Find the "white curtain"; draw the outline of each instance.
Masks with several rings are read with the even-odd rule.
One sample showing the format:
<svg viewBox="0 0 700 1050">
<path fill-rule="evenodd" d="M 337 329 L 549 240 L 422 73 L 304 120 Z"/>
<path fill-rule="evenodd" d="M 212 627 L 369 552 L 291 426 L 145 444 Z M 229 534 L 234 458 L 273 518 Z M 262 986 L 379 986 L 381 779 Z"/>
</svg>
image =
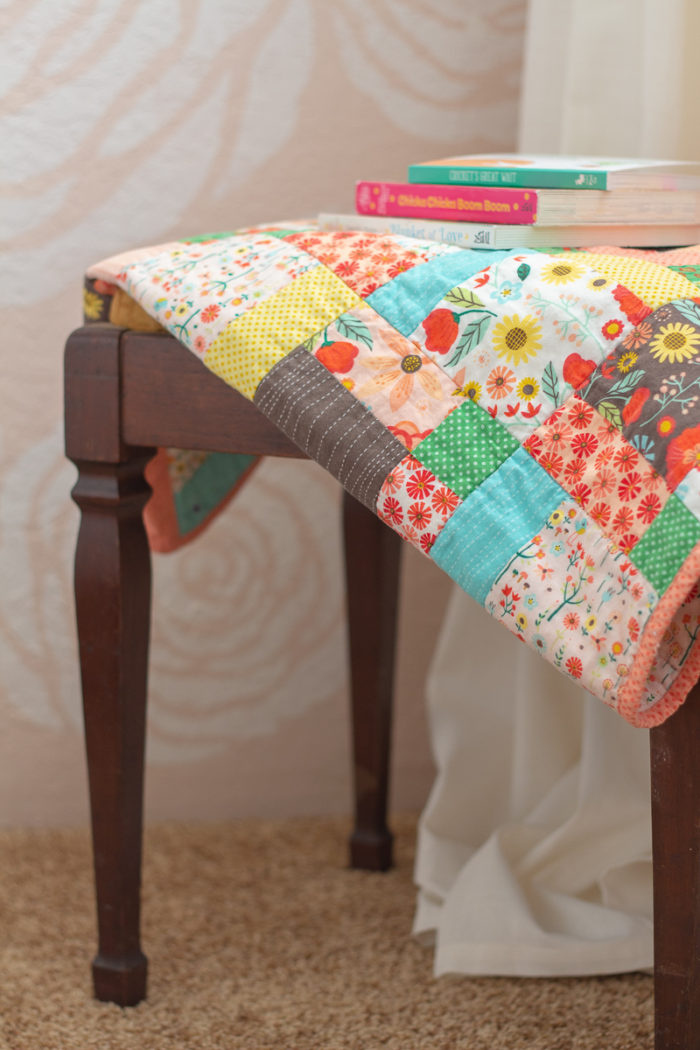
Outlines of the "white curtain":
<svg viewBox="0 0 700 1050">
<path fill-rule="evenodd" d="M 600 974 L 650 968 L 653 962 L 648 733 L 632 728 L 517 642 L 463 594 L 455 590 L 428 681 L 429 720 L 438 775 L 420 823 L 416 871 L 419 892 L 414 932 L 435 945 L 435 972 L 537 976 Z M 529 0 L 518 148 L 530 152 L 700 159 L 700 128 L 695 103 L 700 97 L 700 3 L 696 0 Z"/>
</svg>

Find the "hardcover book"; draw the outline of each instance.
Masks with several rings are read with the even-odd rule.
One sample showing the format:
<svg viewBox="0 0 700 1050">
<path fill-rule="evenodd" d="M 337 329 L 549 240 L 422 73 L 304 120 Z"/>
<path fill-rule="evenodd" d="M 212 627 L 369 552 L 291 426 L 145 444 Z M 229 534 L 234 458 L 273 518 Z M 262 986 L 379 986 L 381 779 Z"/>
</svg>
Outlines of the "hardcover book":
<svg viewBox="0 0 700 1050">
<path fill-rule="evenodd" d="M 467 222 L 452 222 L 413 218 L 355 214 L 323 213 L 317 218 L 321 229 L 355 230 L 389 234 L 448 243 L 458 247 L 496 249 L 612 246 L 655 248 L 700 244 L 700 224 L 607 225 L 599 224 L 542 226 L 513 224 L 487 224 Z"/>
<path fill-rule="evenodd" d="M 356 184 L 356 207 L 359 214 L 425 218 L 437 220 L 481 222 L 500 224 L 538 224 L 543 225 L 595 223 L 610 225 L 626 223 L 642 224 L 700 224 L 700 191 L 654 190 L 618 190 L 609 191 L 569 190 L 361 181 Z"/>
<path fill-rule="evenodd" d="M 487 155 L 468 155 L 446 158 L 410 165 L 408 173 L 408 183 L 457 184 L 602 190 L 637 188 L 641 189 L 700 190 L 700 164 L 694 162 L 625 158 L 609 158 L 586 156 L 498 153 Z"/>
</svg>

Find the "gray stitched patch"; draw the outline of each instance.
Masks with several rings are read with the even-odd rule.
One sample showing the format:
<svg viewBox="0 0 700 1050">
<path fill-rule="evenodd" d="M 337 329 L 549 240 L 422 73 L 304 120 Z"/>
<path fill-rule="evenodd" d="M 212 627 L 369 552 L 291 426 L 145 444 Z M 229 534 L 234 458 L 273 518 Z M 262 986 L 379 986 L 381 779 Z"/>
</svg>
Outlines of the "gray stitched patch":
<svg viewBox="0 0 700 1050">
<path fill-rule="evenodd" d="M 337 478 L 346 490 L 371 510 L 376 510 L 376 499 L 385 477 L 407 454 L 405 447 L 311 354 L 304 347 L 298 347 L 275 365 L 258 386 L 254 400 L 257 407 L 302 450 Z"/>
</svg>

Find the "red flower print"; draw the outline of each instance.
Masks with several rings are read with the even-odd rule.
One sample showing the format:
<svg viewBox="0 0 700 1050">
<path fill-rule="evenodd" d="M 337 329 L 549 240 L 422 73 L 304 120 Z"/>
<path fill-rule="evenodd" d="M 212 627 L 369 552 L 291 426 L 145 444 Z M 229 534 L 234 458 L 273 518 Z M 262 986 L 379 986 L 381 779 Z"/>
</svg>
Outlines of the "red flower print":
<svg viewBox="0 0 700 1050">
<path fill-rule="evenodd" d="M 641 492 L 641 477 L 639 473 L 635 472 L 628 472 L 621 480 L 618 485 L 618 494 L 621 500 L 628 502 L 637 498 Z"/>
<path fill-rule="evenodd" d="M 481 287 L 487 283 L 488 283 L 490 279 L 490 275 L 488 270 L 483 270 L 478 274 L 474 280 L 474 287 Z"/>
<path fill-rule="evenodd" d="M 543 445 L 542 439 L 537 434 L 532 434 L 525 443 L 525 447 L 535 458 L 539 458 L 542 451 Z"/>
<path fill-rule="evenodd" d="M 406 490 L 410 498 L 416 500 L 430 496 L 437 480 L 428 469 L 421 469 L 410 476 L 406 484 Z"/>
<path fill-rule="evenodd" d="M 427 504 L 423 501 L 413 502 L 408 509 L 407 514 L 409 519 L 412 524 L 418 531 L 422 531 L 429 525 L 432 518 L 432 512 Z"/>
<path fill-rule="evenodd" d="M 570 491 L 571 496 L 581 505 L 585 505 L 591 494 L 590 487 L 582 482 L 580 482 L 573 486 Z"/>
<path fill-rule="evenodd" d="M 336 265 L 335 271 L 338 276 L 342 278 L 351 276 L 359 271 L 359 265 L 357 261 L 345 260 Z"/>
<path fill-rule="evenodd" d="M 627 533 L 618 539 L 617 540 L 618 544 L 624 551 L 629 552 L 635 545 L 638 541 L 639 537 L 633 533 Z"/>
<path fill-rule="evenodd" d="M 592 490 L 596 497 L 600 497 L 612 493 L 615 489 L 617 478 L 614 472 L 605 468 L 597 472 L 596 476 L 592 479 L 591 484 Z"/>
<path fill-rule="evenodd" d="M 456 317 L 452 311 L 445 308 L 439 308 L 432 311 L 422 323 L 426 334 L 425 347 L 429 352 L 444 354 L 450 350 L 457 337 L 459 330 Z"/>
<path fill-rule="evenodd" d="M 314 353 L 318 360 L 331 372 L 343 373 L 348 372 L 352 369 L 354 361 L 358 353 L 358 348 L 354 344 L 344 341 L 335 341 L 323 345 Z"/>
<path fill-rule="evenodd" d="M 585 469 L 585 462 L 580 459 L 573 459 L 568 462 L 565 467 L 564 473 L 566 480 L 570 483 L 576 483 L 582 479 Z"/>
<path fill-rule="evenodd" d="M 584 359 L 577 353 L 572 353 L 565 359 L 563 367 L 563 379 L 572 386 L 574 390 L 578 390 L 585 385 L 596 366 L 594 361 Z"/>
<path fill-rule="evenodd" d="M 641 299 L 622 285 L 618 285 L 613 291 L 613 295 L 620 307 L 632 324 L 639 325 L 652 311 L 651 307 L 647 306 Z"/>
<path fill-rule="evenodd" d="M 597 470 L 610 463 L 613 457 L 614 451 L 612 448 L 608 447 L 601 450 L 596 457 L 595 462 L 595 467 Z"/>
<path fill-rule="evenodd" d="M 215 320 L 220 312 L 221 308 L 219 304 L 209 304 L 201 312 L 201 320 L 204 324 L 208 324 Z"/>
<path fill-rule="evenodd" d="M 420 537 L 420 547 L 424 552 L 427 555 L 434 544 L 437 537 L 432 533 L 423 533 Z"/>
<path fill-rule="evenodd" d="M 626 472 L 638 467 L 638 453 L 630 445 L 624 444 L 616 453 L 614 457 L 614 465 L 617 470 Z"/>
<path fill-rule="evenodd" d="M 591 518 L 603 529 L 607 526 L 610 516 L 611 510 L 609 505 L 603 502 L 597 502 L 589 511 Z"/>
<path fill-rule="evenodd" d="M 459 499 L 457 495 L 448 488 L 443 486 L 433 493 L 431 501 L 433 509 L 444 516 L 446 516 L 456 509 L 459 503 Z"/>
<path fill-rule="evenodd" d="M 486 381 L 486 388 L 488 395 L 495 400 L 499 400 L 507 396 L 512 390 L 515 384 L 516 376 L 514 372 L 505 366 L 499 366 L 491 370 Z"/>
<path fill-rule="evenodd" d="M 692 428 L 688 428 L 683 431 L 669 443 L 666 460 L 666 478 L 669 488 L 674 489 L 678 486 L 690 469 L 700 464 L 700 426 Z"/>
<path fill-rule="evenodd" d="M 575 455 L 579 457 L 588 457 L 593 455 L 598 447 L 599 441 L 595 435 L 589 432 L 576 434 L 571 442 L 571 448 Z"/>
<path fill-rule="evenodd" d="M 402 486 L 404 479 L 404 472 L 399 467 L 395 467 L 386 477 L 383 483 L 383 489 L 387 490 L 390 492 L 395 492 Z"/>
<path fill-rule="evenodd" d="M 640 630 L 640 626 L 638 621 L 635 617 L 631 617 L 628 623 L 628 631 L 631 641 L 635 643 L 639 636 Z"/>
<path fill-rule="evenodd" d="M 613 528 L 618 532 L 623 532 L 630 528 L 633 524 L 634 516 L 632 509 L 628 507 L 620 507 L 617 512 L 613 521 Z"/>
<path fill-rule="evenodd" d="M 568 658 L 565 664 L 565 669 L 572 678 L 577 679 L 581 678 L 583 670 L 583 665 L 581 659 L 578 657 L 573 656 Z"/>
<path fill-rule="evenodd" d="M 413 268 L 414 263 L 405 259 L 397 262 L 390 266 L 387 271 L 388 277 L 392 279 L 401 273 Z"/>
<path fill-rule="evenodd" d="M 543 468 L 556 478 L 562 470 L 563 464 L 563 457 L 554 453 L 546 453 L 540 461 Z"/>
<path fill-rule="evenodd" d="M 393 497 L 387 497 L 384 501 L 381 508 L 381 517 L 390 524 L 396 526 L 400 525 L 403 520 L 403 510 L 398 500 Z"/>
<path fill-rule="evenodd" d="M 622 418 L 625 425 L 629 425 L 639 419 L 644 405 L 650 396 L 650 390 L 646 387 L 641 387 L 634 391 L 630 399 L 622 409 Z"/>
<path fill-rule="evenodd" d="M 590 426 L 593 416 L 593 409 L 588 404 L 576 398 L 568 411 L 567 416 L 568 422 L 577 429 L 584 429 Z"/>
<path fill-rule="evenodd" d="M 580 621 L 579 615 L 575 612 L 569 611 L 563 618 L 563 625 L 568 630 L 574 630 L 578 628 Z"/>
<path fill-rule="evenodd" d="M 678 422 L 671 416 L 662 416 L 657 422 L 657 431 L 661 437 L 666 437 L 673 433 Z"/>
<path fill-rule="evenodd" d="M 661 500 L 658 495 L 651 493 L 642 497 L 637 510 L 637 517 L 641 519 L 645 524 L 650 524 L 658 514 L 662 508 Z"/>
<path fill-rule="evenodd" d="M 618 319 L 612 319 L 602 326 L 602 335 L 608 340 L 614 340 L 620 335 L 623 329 L 624 325 L 622 321 Z"/>
</svg>

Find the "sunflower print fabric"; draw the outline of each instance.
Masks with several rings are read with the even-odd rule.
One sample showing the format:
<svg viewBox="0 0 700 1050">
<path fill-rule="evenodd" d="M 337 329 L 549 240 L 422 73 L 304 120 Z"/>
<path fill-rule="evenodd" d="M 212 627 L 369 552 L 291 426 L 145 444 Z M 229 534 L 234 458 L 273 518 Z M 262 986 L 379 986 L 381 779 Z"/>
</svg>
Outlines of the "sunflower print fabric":
<svg viewBox="0 0 700 1050">
<path fill-rule="evenodd" d="M 515 635 L 638 727 L 658 725 L 679 706 L 700 674 L 700 387 L 700 247 L 657 252 L 599 248 L 588 251 L 478 251 L 395 236 L 350 232 L 322 232 L 309 223 L 248 229 L 153 246 L 103 261 L 89 270 L 87 309 L 96 317 L 105 311 L 94 290 L 115 289 L 180 340 L 222 379 L 252 399 L 264 414 L 406 540 L 434 562 Z"/>
</svg>

